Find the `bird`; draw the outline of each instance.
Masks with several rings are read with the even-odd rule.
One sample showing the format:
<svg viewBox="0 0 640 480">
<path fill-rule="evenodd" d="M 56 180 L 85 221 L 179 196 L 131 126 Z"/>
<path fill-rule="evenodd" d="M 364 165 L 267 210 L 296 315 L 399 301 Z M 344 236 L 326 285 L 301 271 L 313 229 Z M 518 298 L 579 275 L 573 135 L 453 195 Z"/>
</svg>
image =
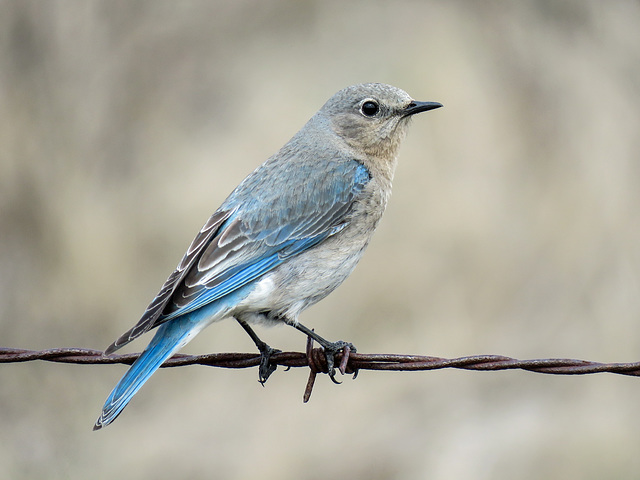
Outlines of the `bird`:
<svg viewBox="0 0 640 480">
<path fill-rule="evenodd" d="M 234 318 L 251 337 L 260 353 L 259 381 L 263 384 L 276 368 L 269 360 L 278 351 L 261 340 L 250 325 L 291 325 L 319 343 L 324 350 L 331 379 L 335 381 L 334 355 L 352 344 L 341 341 L 331 343 L 298 321 L 300 313 L 328 295 L 348 277 L 362 256 L 382 216 L 390 196 L 400 143 L 405 136 L 409 120 L 416 114 L 441 107 L 441 103 L 416 101 L 400 88 L 381 83 L 366 83 L 349 86 L 335 93 L 283 147 L 245 178 L 233 191 L 200 230 L 177 266 L 144 312 L 140 320 L 105 350 L 106 356 L 153 329 L 158 328 L 151 341 L 110 393 L 94 426 L 98 430 L 112 423 L 142 386 L 164 361 L 182 348 L 208 325 L 229 317 Z"/>
</svg>

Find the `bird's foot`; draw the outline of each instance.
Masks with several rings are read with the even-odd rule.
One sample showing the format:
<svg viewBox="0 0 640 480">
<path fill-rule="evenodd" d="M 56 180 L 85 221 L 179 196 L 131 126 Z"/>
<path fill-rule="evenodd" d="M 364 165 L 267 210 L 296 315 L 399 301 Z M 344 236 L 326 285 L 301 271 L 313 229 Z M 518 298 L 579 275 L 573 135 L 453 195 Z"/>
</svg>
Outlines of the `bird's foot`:
<svg viewBox="0 0 640 480">
<path fill-rule="evenodd" d="M 271 362 L 271 357 L 276 354 L 281 352 L 281 350 L 273 348 L 263 342 L 259 345 L 257 345 L 260 352 L 261 358 L 259 368 L 259 381 L 264 387 L 264 385 L 272 373 L 276 371 L 277 365 Z"/>
<path fill-rule="evenodd" d="M 327 342 L 322 345 L 327 365 L 327 372 L 333 383 L 337 384 L 342 383 L 335 379 L 336 372 L 335 357 L 341 350 L 343 354 L 339 366 L 338 364 L 338 369 L 343 376 L 346 372 L 346 369 L 350 353 L 356 353 L 357 350 L 355 346 L 351 343 L 343 341 L 337 341 L 335 342 Z"/>
<path fill-rule="evenodd" d="M 335 355 L 342 350 L 342 354 L 338 370 L 344 375 L 347 371 L 349 359 L 352 352 L 356 353 L 356 347 L 352 344 L 344 341 L 330 342 L 317 335 L 314 331 L 303 327 L 307 337 L 306 354 L 309 367 L 310 368 L 309 375 L 303 398 L 303 403 L 307 403 L 310 399 L 317 373 L 323 372 L 320 362 L 320 358 L 317 358 L 316 352 L 324 356 L 327 367 L 327 372 L 332 382 L 338 384 L 342 383 L 335 379 Z M 314 340 L 321 344 L 323 348 L 321 352 L 313 347 Z M 358 370 L 351 368 L 348 373 L 353 373 L 353 379 L 357 376 Z"/>
</svg>

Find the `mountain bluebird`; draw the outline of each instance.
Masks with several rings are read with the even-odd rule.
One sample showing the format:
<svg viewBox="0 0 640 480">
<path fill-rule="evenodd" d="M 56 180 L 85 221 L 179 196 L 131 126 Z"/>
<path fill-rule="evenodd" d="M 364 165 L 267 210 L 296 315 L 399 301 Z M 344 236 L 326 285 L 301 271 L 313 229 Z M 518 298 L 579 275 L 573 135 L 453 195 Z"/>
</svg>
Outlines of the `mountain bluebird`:
<svg viewBox="0 0 640 480">
<path fill-rule="evenodd" d="M 184 346 L 207 326 L 226 317 L 234 317 L 250 335 L 261 353 L 259 379 L 263 383 L 276 368 L 268 359 L 276 351 L 260 340 L 248 324 L 288 324 L 312 337 L 323 346 L 332 380 L 334 375 L 334 355 L 349 343 L 327 341 L 298 322 L 300 313 L 326 296 L 342 283 L 356 266 L 381 218 L 389 197 L 400 144 L 412 115 L 440 107 L 440 103 L 415 101 L 403 90 L 384 84 L 360 84 L 343 89 L 334 95 L 281 150 L 250 174 L 230 195 L 199 232 L 174 272 L 168 278 L 137 324 L 108 347 L 104 354 L 109 354 L 150 330 L 159 327 L 148 346 L 111 392 L 94 427 L 99 429 L 114 421 L 134 395 L 163 362 Z"/>
</svg>

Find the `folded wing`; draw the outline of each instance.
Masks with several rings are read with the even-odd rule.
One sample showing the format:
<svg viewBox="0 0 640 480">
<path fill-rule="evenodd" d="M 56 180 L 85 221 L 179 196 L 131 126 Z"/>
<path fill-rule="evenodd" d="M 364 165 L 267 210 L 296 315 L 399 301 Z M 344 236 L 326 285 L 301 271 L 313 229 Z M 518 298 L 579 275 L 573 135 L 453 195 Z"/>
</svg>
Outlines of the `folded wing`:
<svg viewBox="0 0 640 480">
<path fill-rule="evenodd" d="M 346 226 L 349 220 L 349 213 L 357 196 L 370 179 L 367 169 L 356 160 L 342 161 L 327 161 L 328 168 L 320 175 L 317 169 L 309 168 L 309 175 L 300 176 L 300 172 L 282 171 L 271 175 L 271 182 L 264 182 L 265 172 L 255 171 L 236 189 L 199 232 L 176 269 L 169 277 L 158 294 L 147 308 L 139 322 L 114 342 L 105 352 L 111 353 L 141 335 L 165 322 L 215 301 L 255 280 L 289 259 L 317 245 Z M 295 188 L 278 188 L 278 184 L 287 185 Z"/>
</svg>

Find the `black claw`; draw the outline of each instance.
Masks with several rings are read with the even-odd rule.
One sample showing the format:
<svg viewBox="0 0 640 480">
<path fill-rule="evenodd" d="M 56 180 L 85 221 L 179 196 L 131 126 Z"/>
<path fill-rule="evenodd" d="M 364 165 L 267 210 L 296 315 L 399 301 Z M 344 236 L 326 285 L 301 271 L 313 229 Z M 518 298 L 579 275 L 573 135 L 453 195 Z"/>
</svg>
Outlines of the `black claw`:
<svg viewBox="0 0 640 480">
<path fill-rule="evenodd" d="M 260 339 L 250 326 L 243 320 L 239 318 L 235 318 L 238 322 L 252 339 L 261 354 L 261 358 L 259 366 L 259 381 L 263 386 L 273 372 L 275 372 L 277 368 L 277 364 L 272 364 L 270 360 L 272 355 L 282 352 L 280 351 L 282 350 L 274 349 Z"/>
<path fill-rule="evenodd" d="M 276 371 L 277 365 L 270 361 L 272 355 L 279 353 L 282 351 L 271 347 L 265 343 L 261 344 L 259 347 L 261 358 L 259 368 L 259 383 L 264 385 L 272 373 Z"/>
<path fill-rule="evenodd" d="M 325 357 L 327 364 L 328 374 L 333 383 L 338 384 L 342 383 L 335 378 L 336 373 L 335 362 L 335 355 L 342 350 L 346 356 L 347 352 L 356 352 L 356 347 L 352 344 L 347 342 L 341 341 L 335 342 L 329 342 L 323 346 Z"/>
</svg>

